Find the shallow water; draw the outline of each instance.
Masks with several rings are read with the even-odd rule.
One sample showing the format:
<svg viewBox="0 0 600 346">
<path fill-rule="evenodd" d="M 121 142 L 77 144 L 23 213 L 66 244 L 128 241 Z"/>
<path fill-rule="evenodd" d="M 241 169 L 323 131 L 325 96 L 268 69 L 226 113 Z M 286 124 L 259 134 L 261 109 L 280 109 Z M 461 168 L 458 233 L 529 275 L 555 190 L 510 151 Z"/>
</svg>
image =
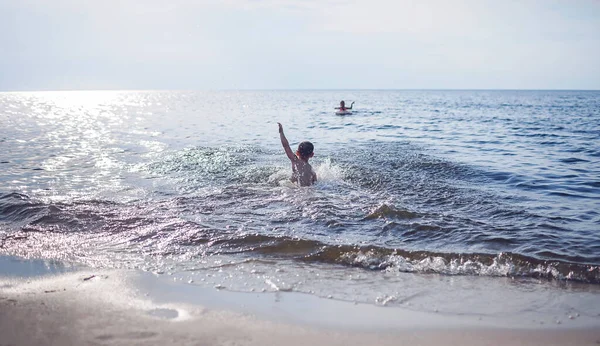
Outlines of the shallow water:
<svg viewBox="0 0 600 346">
<path fill-rule="evenodd" d="M 0 93 L 0 241 L 0 254 L 74 262 L 101 268 L 136 268 L 167 274 L 201 285 L 214 285 L 234 290 L 292 290 L 343 299 L 381 302 L 396 294 L 410 296 L 425 279 L 431 285 L 431 277 L 493 277 L 549 280 L 551 286 L 575 283 L 600 284 L 600 92 L 568 91 L 370 91 L 120 92 L 74 92 Z M 320 179 L 315 187 L 298 188 L 286 183 L 291 170 L 278 138 L 276 122 L 282 122 L 292 146 L 305 139 L 315 143 L 315 157 L 311 161 Z M 352 116 L 334 116 L 334 108 L 341 99 L 357 102 Z"/>
</svg>

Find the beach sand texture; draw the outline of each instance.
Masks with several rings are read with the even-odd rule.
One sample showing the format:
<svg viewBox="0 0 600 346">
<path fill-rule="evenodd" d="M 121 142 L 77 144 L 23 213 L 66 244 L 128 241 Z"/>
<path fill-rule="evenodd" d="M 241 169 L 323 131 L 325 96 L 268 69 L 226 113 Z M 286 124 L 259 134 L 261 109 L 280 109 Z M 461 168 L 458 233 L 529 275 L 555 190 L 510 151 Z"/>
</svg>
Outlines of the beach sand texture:
<svg viewBox="0 0 600 346">
<path fill-rule="evenodd" d="M 281 292 L 279 297 L 214 290 L 195 290 L 199 294 L 206 293 L 204 298 L 213 302 L 209 307 L 186 300 L 185 284 L 170 284 L 150 274 L 127 271 L 80 271 L 72 273 L 34 278 L 0 278 L 0 344 L 5 345 L 281 345 L 598 345 L 600 341 L 600 328 L 587 327 L 581 328 L 563 324 L 549 325 L 536 328 L 511 326 L 509 321 L 495 321 L 491 324 L 470 317 L 409 312 L 398 308 L 391 308 L 314 298 L 323 303 L 304 303 L 304 307 L 293 301 L 297 293 Z M 335 322 L 328 323 L 328 317 L 302 322 L 300 318 L 326 314 L 318 309 L 328 310 Z M 269 301 L 261 301 L 262 311 L 252 310 L 252 300 L 261 296 Z M 389 323 L 367 323 L 383 319 Z M 164 302 L 167 293 L 171 301 Z"/>
</svg>

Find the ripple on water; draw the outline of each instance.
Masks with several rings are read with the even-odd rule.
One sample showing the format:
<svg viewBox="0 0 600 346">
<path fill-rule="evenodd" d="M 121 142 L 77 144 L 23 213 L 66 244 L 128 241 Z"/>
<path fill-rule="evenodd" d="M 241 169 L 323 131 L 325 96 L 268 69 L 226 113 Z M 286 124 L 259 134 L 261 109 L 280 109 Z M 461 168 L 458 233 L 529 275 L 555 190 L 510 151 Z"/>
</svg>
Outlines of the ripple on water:
<svg viewBox="0 0 600 346">
<path fill-rule="evenodd" d="M 96 267 L 143 268 L 166 272 L 189 270 L 222 275 L 216 283 L 230 288 L 229 276 L 242 271 L 246 280 L 257 279 L 265 287 L 265 277 L 241 270 L 264 262 L 263 275 L 273 274 L 276 265 L 283 263 L 308 270 L 334 267 L 321 287 L 327 287 L 338 273 L 356 269 L 371 280 L 363 289 L 380 286 L 373 273 L 405 273 L 536 278 L 591 282 L 598 281 L 598 196 L 597 141 L 598 93 L 589 93 L 576 100 L 570 92 L 380 91 L 351 91 L 363 104 L 351 118 L 334 117 L 330 100 L 340 101 L 337 92 L 252 92 L 226 93 L 163 92 L 100 94 L 101 103 L 94 96 L 0 95 L 0 110 L 10 115 L 2 142 L 6 149 L 0 181 L 0 252 L 77 261 Z M 305 137 L 315 143 L 317 149 L 311 162 L 319 177 L 318 185 L 303 190 L 287 183 L 291 168 L 280 146 L 276 124 L 279 120 L 286 125 L 286 134 L 293 143 Z M 90 102 L 74 106 L 84 98 Z"/>
</svg>

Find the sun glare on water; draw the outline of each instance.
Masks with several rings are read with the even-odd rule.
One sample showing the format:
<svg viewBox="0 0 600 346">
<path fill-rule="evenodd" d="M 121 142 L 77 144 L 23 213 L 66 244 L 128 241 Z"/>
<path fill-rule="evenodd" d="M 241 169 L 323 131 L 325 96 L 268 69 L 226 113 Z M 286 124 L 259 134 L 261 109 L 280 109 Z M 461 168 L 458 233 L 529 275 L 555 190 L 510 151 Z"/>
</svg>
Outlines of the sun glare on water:
<svg viewBox="0 0 600 346">
<path fill-rule="evenodd" d="M 103 105 L 112 104 L 120 98 L 118 97 L 123 95 L 123 91 L 102 90 L 98 91 L 90 90 L 79 90 L 77 91 L 55 91 L 33 92 L 30 94 L 41 101 L 45 101 L 59 108 L 66 109 L 80 108 L 91 109 Z"/>
</svg>

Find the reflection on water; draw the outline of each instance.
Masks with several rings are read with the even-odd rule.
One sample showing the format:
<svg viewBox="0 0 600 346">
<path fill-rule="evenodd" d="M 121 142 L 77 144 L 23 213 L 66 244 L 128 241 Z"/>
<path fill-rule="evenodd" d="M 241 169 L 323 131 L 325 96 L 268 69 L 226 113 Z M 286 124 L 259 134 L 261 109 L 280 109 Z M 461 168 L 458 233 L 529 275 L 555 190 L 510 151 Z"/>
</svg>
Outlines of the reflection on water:
<svg viewBox="0 0 600 346">
<path fill-rule="evenodd" d="M 341 298 L 372 300 L 382 286 L 389 292 L 396 291 L 409 274 L 500 277 L 600 283 L 600 213 L 600 146 L 600 93 L 594 92 L 481 91 L 347 91 L 343 93 L 328 91 L 193 92 L 100 92 L 0 93 L 0 143 L 4 153 L 0 161 L 0 253 L 72 261 L 96 267 L 139 268 L 159 273 L 191 273 L 196 281 L 238 289 L 294 290 Z M 315 143 L 315 157 L 312 161 L 319 177 L 318 185 L 301 190 L 287 183 L 291 170 L 279 143 L 276 122 L 282 122 L 293 146 L 304 139 Z M 342 98 L 356 100 L 356 111 L 349 117 L 334 116 L 332 103 Z"/>
<path fill-rule="evenodd" d="M 12 256 L 0 256 L 0 265 L 2 276 L 15 277 L 35 277 L 43 275 L 47 275 L 63 273 L 77 269 L 77 267 L 71 264 L 53 260 L 46 260 L 38 259 L 24 260 L 20 258 Z"/>
</svg>

